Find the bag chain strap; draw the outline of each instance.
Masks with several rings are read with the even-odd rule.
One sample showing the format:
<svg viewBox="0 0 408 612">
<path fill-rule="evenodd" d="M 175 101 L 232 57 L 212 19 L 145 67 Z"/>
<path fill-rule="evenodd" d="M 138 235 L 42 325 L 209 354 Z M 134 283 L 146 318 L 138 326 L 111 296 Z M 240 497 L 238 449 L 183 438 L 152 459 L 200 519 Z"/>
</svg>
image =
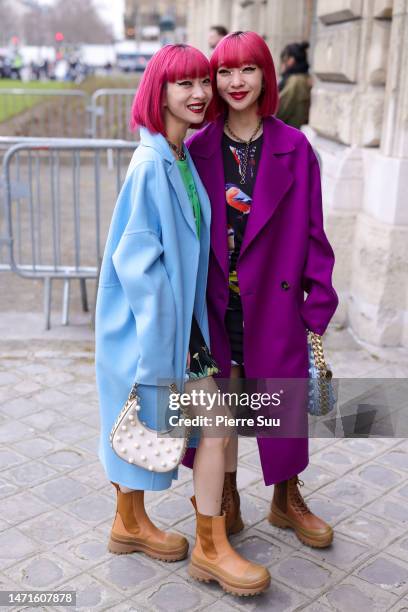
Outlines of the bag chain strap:
<svg viewBox="0 0 408 612">
<path fill-rule="evenodd" d="M 138 383 L 135 383 L 131 389 L 127 400 L 125 404 L 116 419 L 110 435 L 110 441 L 112 442 L 113 437 L 113 433 L 121 421 L 123 417 L 126 413 L 128 409 L 130 404 L 137 398 L 137 391 Z M 177 394 L 179 393 L 177 387 L 175 383 L 171 383 L 169 386 L 170 391 Z M 185 417 L 189 417 L 188 409 L 184 406 L 180 406 L 181 411 Z M 187 443 L 189 441 L 191 433 L 190 430 L 191 428 L 184 426 L 185 427 Z"/>
<path fill-rule="evenodd" d="M 127 401 L 127 405 L 134 400 L 137 396 L 137 391 L 138 383 L 134 383 L 134 384 L 129 394 L 128 400 Z M 179 392 L 175 383 L 171 383 L 169 386 L 171 393 L 179 395 Z M 188 417 L 190 416 L 186 406 L 182 405 L 180 405 L 181 412 L 183 413 L 183 416 Z"/>
<path fill-rule="evenodd" d="M 319 391 L 319 395 L 322 406 L 322 413 L 329 411 L 329 389 L 327 382 L 331 380 L 332 376 L 332 371 L 327 366 L 324 356 L 322 340 L 321 336 L 309 330 L 309 335 L 313 352 L 315 364 L 319 371 L 319 377 L 318 381 Z"/>
<path fill-rule="evenodd" d="M 313 351 L 315 363 L 320 373 L 320 377 L 330 380 L 332 377 L 332 373 L 330 369 L 329 370 L 325 361 L 322 342 L 322 337 L 314 332 L 309 331 L 309 333 Z"/>
</svg>

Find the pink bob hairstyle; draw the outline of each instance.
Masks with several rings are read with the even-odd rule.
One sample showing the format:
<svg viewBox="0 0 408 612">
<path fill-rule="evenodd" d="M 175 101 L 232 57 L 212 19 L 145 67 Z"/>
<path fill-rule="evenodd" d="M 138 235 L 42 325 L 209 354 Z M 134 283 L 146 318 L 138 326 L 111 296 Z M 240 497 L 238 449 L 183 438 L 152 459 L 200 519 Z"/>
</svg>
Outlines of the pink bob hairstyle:
<svg viewBox="0 0 408 612">
<path fill-rule="evenodd" d="M 275 68 L 271 53 L 263 38 L 255 32 L 247 31 L 237 31 L 229 34 L 218 43 L 210 59 L 214 96 L 212 103 L 215 116 L 225 113 L 227 109 L 227 104 L 219 95 L 216 89 L 216 76 L 218 68 L 222 66 L 229 68 L 238 67 L 244 64 L 254 64 L 260 67 L 263 73 L 263 90 L 259 98 L 259 105 L 258 114 L 262 117 L 270 116 L 277 111 L 279 99 Z"/>
<path fill-rule="evenodd" d="M 163 114 L 163 101 L 166 84 L 187 78 L 202 78 L 210 74 L 210 65 L 208 60 L 202 52 L 192 46 L 183 44 L 168 44 L 155 53 L 148 63 L 137 90 L 132 104 L 130 126 L 133 131 L 139 126 L 145 126 L 150 132 L 166 135 Z"/>
</svg>

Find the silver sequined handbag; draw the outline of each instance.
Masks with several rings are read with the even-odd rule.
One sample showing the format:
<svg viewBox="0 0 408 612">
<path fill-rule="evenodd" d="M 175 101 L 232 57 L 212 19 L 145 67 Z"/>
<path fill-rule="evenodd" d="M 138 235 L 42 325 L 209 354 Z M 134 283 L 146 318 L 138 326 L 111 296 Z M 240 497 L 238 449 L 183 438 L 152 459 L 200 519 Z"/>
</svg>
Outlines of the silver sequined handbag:
<svg viewBox="0 0 408 612">
<path fill-rule="evenodd" d="M 317 416 L 321 416 L 329 413 L 336 406 L 337 398 L 336 390 L 332 378 L 332 372 L 329 365 L 325 361 L 321 336 L 308 330 L 308 345 L 309 367 L 309 392 L 308 411 L 310 415 Z"/>
<path fill-rule="evenodd" d="M 140 405 L 140 399 L 137 393 L 137 383 L 132 389 L 126 402 L 115 422 L 110 433 L 110 444 L 115 453 L 124 461 L 154 472 L 167 472 L 172 470 L 180 464 L 187 449 L 191 433 L 191 428 L 184 425 L 178 427 L 178 437 L 171 437 L 171 430 L 161 431 L 149 428 L 139 417 Z M 171 393 L 178 394 L 177 385 L 173 384 L 169 386 Z M 188 416 L 186 409 L 181 405 L 182 414 Z"/>
</svg>

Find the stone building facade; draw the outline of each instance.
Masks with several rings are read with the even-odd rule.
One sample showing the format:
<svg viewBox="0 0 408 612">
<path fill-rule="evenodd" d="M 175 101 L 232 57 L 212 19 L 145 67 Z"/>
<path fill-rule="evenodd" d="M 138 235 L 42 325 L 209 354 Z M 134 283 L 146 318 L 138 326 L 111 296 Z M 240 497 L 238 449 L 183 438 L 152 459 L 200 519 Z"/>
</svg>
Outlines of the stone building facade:
<svg viewBox="0 0 408 612">
<path fill-rule="evenodd" d="M 333 322 L 343 326 L 349 326 L 358 338 L 369 343 L 382 346 L 408 346 L 408 0 L 203 0 L 199 2 L 189 0 L 189 40 L 207 51 L 206 37 L 210 25 L 221 23 L 231 29 L 253 29 L 264 36 L 276 60 L 285 43 L 310 39 L 310 60 L 314 81 L 309 125 L 302 128 L 322 159 L 322 178 L 327 232 L 336 253 L 334 280 L 341 301 Z"/>
</svg>

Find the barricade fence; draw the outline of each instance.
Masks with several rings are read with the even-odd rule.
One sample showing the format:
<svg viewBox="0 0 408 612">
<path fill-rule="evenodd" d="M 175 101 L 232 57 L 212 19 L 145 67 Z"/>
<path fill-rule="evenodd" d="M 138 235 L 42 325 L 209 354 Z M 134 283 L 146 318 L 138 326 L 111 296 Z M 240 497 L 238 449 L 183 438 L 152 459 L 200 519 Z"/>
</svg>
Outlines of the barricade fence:
<svg viewBox="0 0 408 612">
<path fill-rule="evenodd" d="M 0 207 L 0 270 L 11 270 L 24 277 L 39 278 L 44 281 L 44 291 L 46 327 L 50 326 L 52 278 L 64 279 L 63 322 L 68 323 L 70 280 L 80 278 L 84 308 L 87 304 L 86 289 L 86 278 L 97 278 L 101 254 L 114 203 L 118 194 L 131 153 L 138 146 L 128 128 L 134 89 L 99 89 L 90 96 L 81 90 L 40 90 L 8 89 L 0 91 L 0 117 L 6 117 L 13 108 L 9 106 L 19 100 L 21 113 L 1 124 L 5 134 L 17 122 L 18 134 L 0 138 L 0 160 L 5 150 L 0 187 L 0 197 L 3 203 Z M 25 96 L 37 97 L 42 104 L 29 107 L 21 103 Z M 60 138 L 54 136 L 84 136 L 89 134 L 93 138 L 102 137 L 110 140 L 96 140 Z M 53 138 L 48 137 L 50 130 Z"/>
<path fill-rule="evenodd" d="M 81 90 L 65 89 L 34 89 L 13 88 L 0 90 L 0 111 L 2 135 L 32 137 L 87 137 L 91 136 L 89 114 L 89 97 L 87 93 Z"/>
<path fill-rule="evenodd" d="M 131 113 L 131 107 L 135 92 L 133 89 L 100 89 L 93 93 L 91 100 L 91 104 L 89 108 L 91 116 L 91 133 L 94 138 L 112 138 L 129 139 L 130 130 L 129 125 Z"/>
<path fill-rule="evenodd" d="M 3 228 L 3 248 L 7 255 L 6 267 L 24 278 L 40 279 L 44 280 L 44 311 L 46 329 L 50 328 L 52 289 L 52 280 L 59 278 L 64 280 L 62 315 L 63 324 L 68 324 L 70 283 L 74 279 L 80 279 L 83 309 L 87 310 L 86 279 L 96 279 L 97 277 L 114 205 L 123 182 L 131 156 L 138 144 L 117 140 L 57 139 L 46 139 L 42 142 L 34 141 L 16 144 L 7 150 L 4 156 L 2 168 L 2 177 L 4 208 Z"/>
<path fill-rule="evenodd" d="M 102 89 L 95 91 L 91 96 L 82 90 L 66 89 L 35 89 L 12 88 L 0 90 L 0 122 L 2 135 L 12 137 L 51 137 L 82 138 L 86 137 L 131 140 L 131 133 L 129 127 L 130 114 L 132 101 L 135 93 L 135 89 Z"/>
</svg>

